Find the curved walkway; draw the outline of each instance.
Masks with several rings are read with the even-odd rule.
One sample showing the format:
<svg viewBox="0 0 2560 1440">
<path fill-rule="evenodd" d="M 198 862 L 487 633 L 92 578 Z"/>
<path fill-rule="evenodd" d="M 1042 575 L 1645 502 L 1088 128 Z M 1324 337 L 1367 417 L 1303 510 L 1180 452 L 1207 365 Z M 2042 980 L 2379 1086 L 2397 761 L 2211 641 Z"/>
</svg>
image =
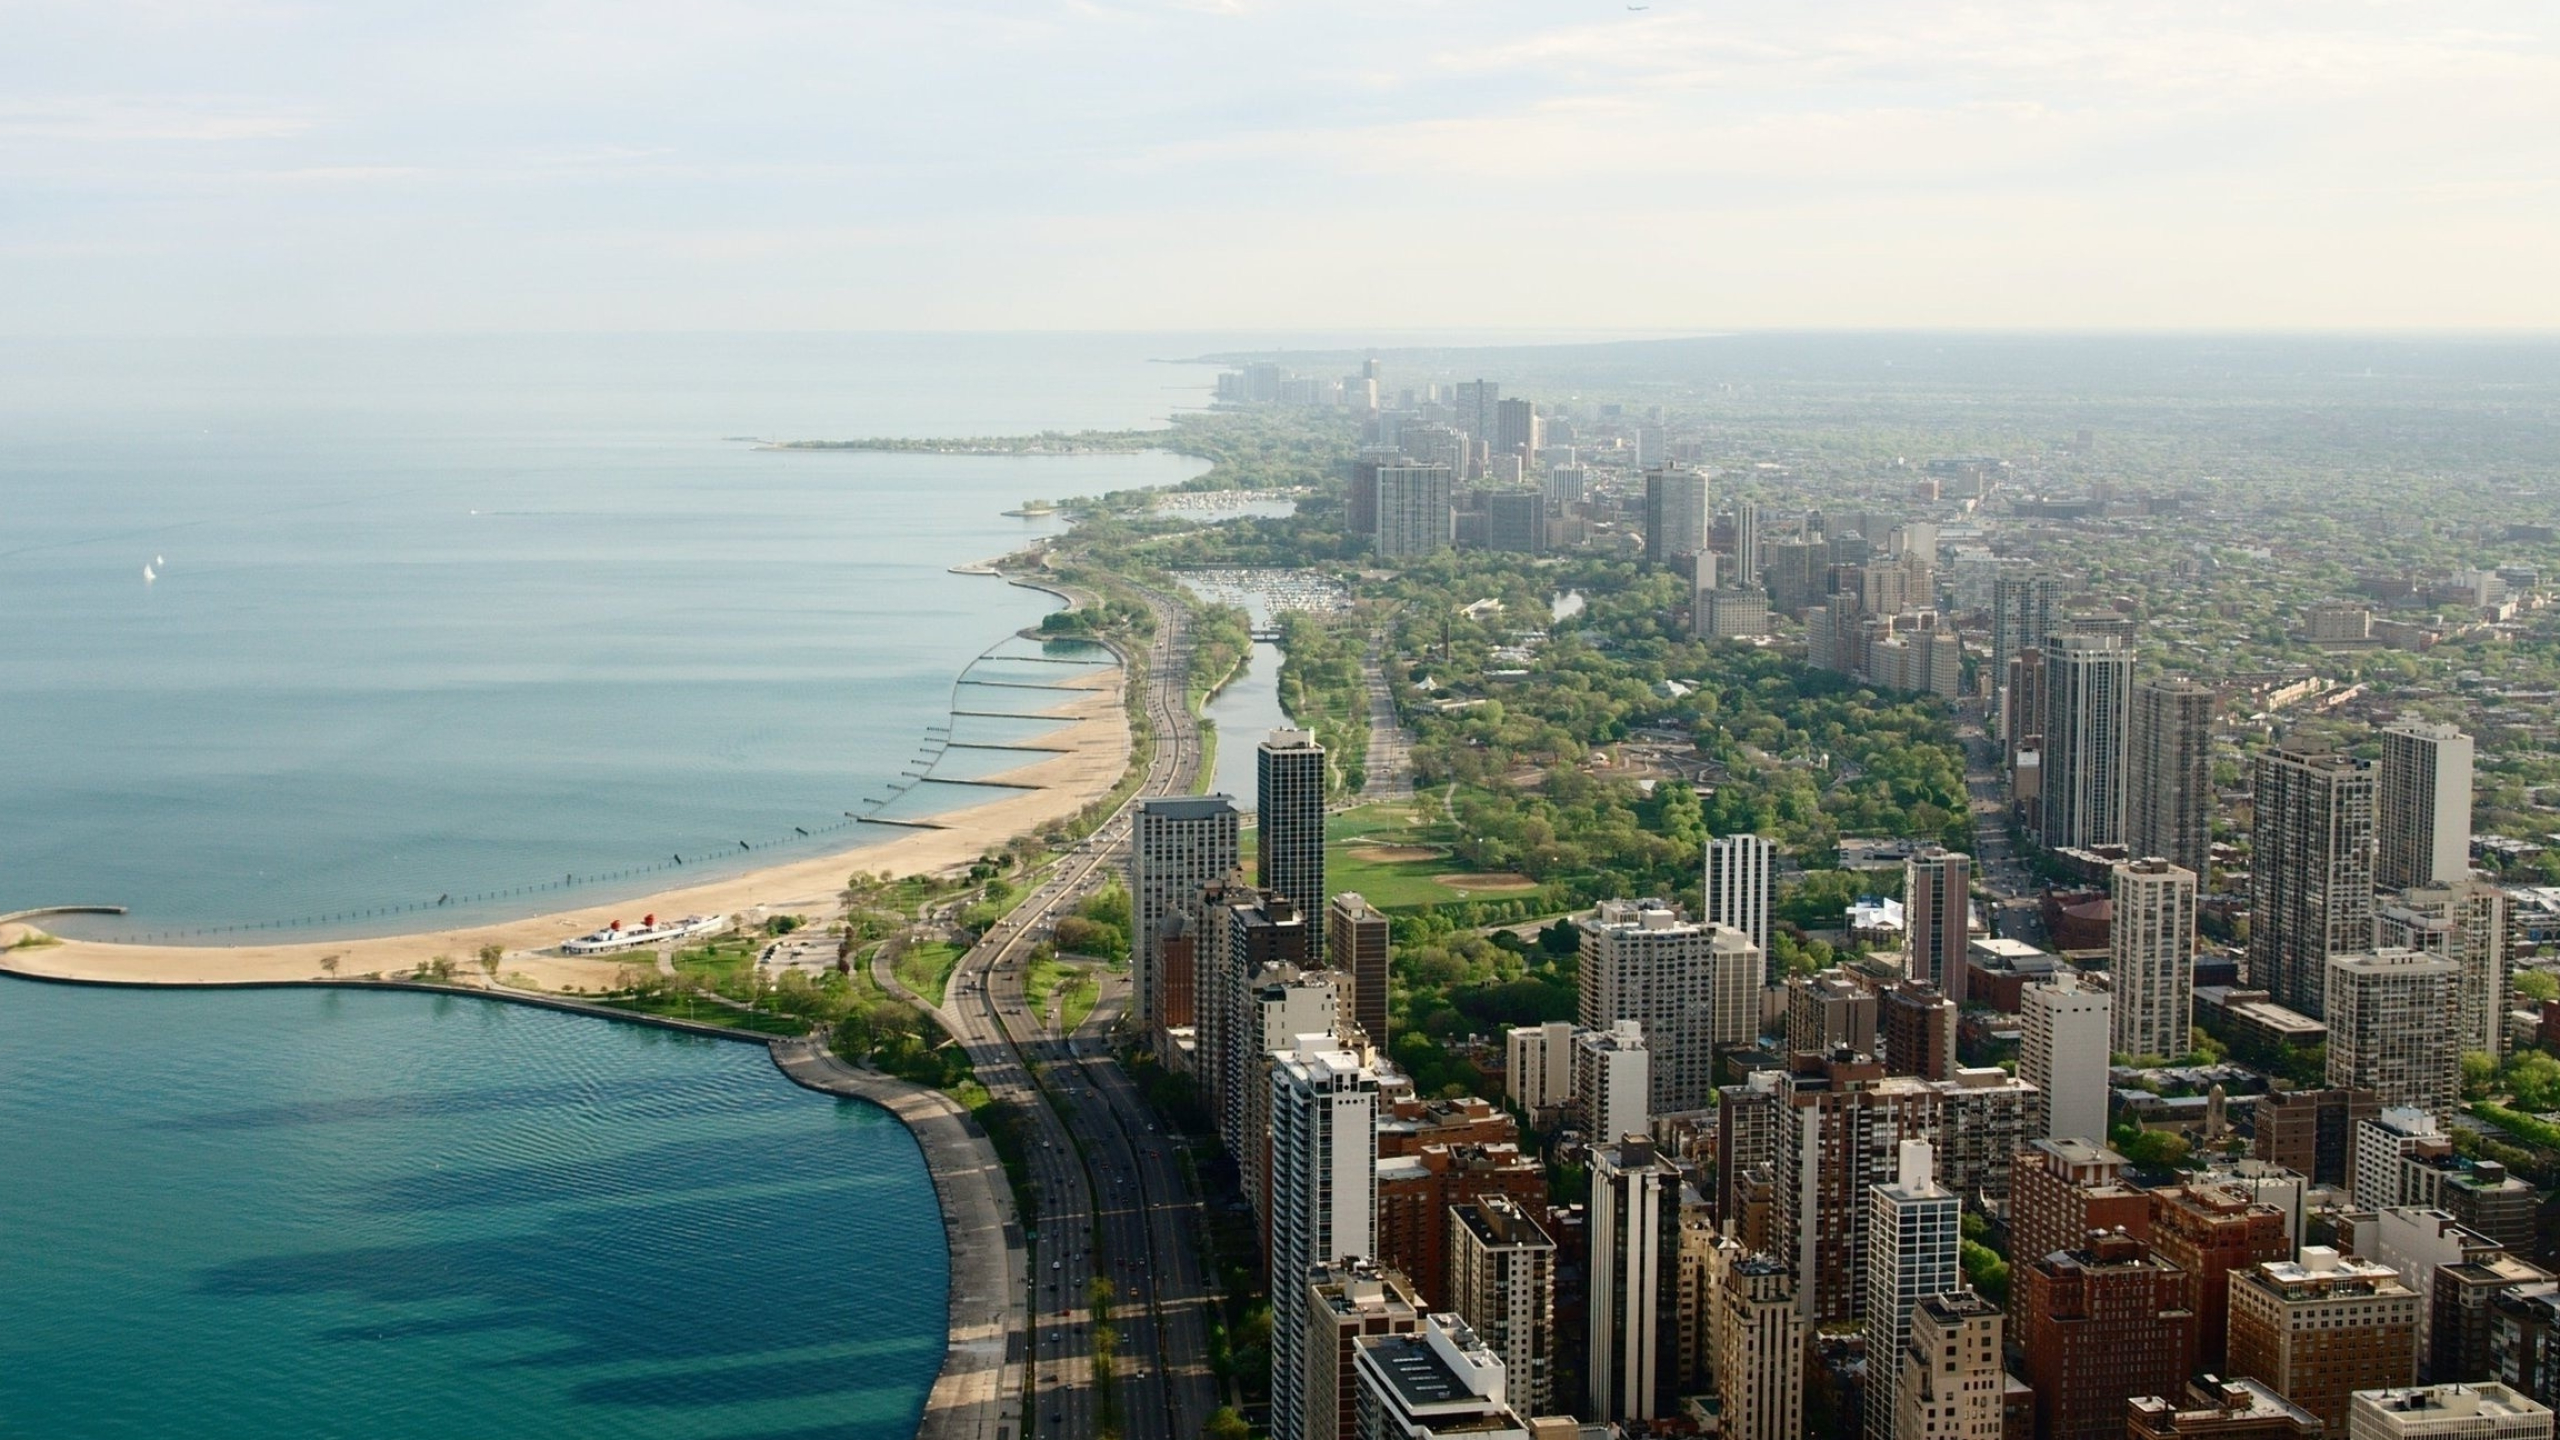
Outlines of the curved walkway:
<svg viewBox="0 0 2560 1440">
<path fill-rule="evenodd" d="M 783 1075 L 813 1091 L 868 1100 L 890 1111 L 913 1134 L 922 1150 L 943 1212 L 950 1260 L 948 1339 L 945 1358 L 917 1430 L 918 1440 L 1010 1440 L 1021 1433 L 1022 1357 L 1028 1352 L 1020 1297 L 1027 1293 L 1027 1258 L 1002 1167 L 987 1136 L 954 1100 L 940 1092 L 847 1064 L 814 1040 L 775 1040 L 770 1050 Z"/>
</svg>

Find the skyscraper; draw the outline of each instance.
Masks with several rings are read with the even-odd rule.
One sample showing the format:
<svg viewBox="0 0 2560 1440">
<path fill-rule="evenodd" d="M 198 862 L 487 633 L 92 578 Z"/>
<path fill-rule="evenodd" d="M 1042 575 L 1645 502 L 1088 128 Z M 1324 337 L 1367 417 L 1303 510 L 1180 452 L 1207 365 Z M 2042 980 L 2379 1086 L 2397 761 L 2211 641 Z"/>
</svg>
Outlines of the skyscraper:
<svg viewBox="0 0 2560 1440">
<path fill-rule="evenodd" d="M 1734 557 L 1733 578 L 1728 588 L 1752 588 L 1760 586 L 1762 562 L 1759 505 L 1753 500 L 1738 500 L 1734 512 Z"/>
<path fill-rule="evenodd" d="M 1562 1020 L 1535 1026 L 1514 1027 L 1506 1032 L 1505 1093 L 1524 1110 L 1535 1116 L 1536 1112 L 1565 1104 L 1573 1096 L 1573 1025 Z"/>
<path fill-rule="evenodd" d="M 2003 1318 L 2000 1310 L 1975 1292 L 1965 1290 L 1921 1298 L 1912 1313 L 1894 1387 L 1898 1401 L 1892 1440 L 2002 1440 L 2006 1378 L 2002 1365 Z"/>
<path fill-rule="evenodd" d="M 2349 1397 L 2356 1391 L 2408 1385 L 2415 1380 L 2419 1300 L 2390 1267 L 2341 1255 L 2330 1247 L 2306 1246 L 2297 1261 L 2268 1262 L 2232 1273 L 2229 1295 L 2228 1365 L 2231 1374 L 2260 1380 L 2319 1418 L 2332 1440 L 2348 1435 Z"/>
<path fill-rule="evenodd" d="M 1645 475 L 1645 542 L 1647 563 L 1666 566 L 1676 557 L 1697 555 L 1707 550 L 1709 530 L 1709 478 L 1704 470 L 1684 468 L 1649 469 Z"/>
<path fill-rule="evenodd" d="M 1324 838 L 1327 785 L 1327 754 L 1310 730 L 1274 729 L 1257 749 L 1257 884 L 1288 898 L 1301 916 L 1318 916 L 1326 909 Z M 1311 963 L 1324 960 L 1323 935 L 1313 936 Z"/>
<path fill-rule="evenodd" d="M 1871 1187 L 1865 1319 L 1866 1354 L 1875 1357 L 1899 1357 L 1910 1339 L 1912 1313 L 1923 1299 L 1962 1290 L 1964 1283 L 1959 1263 L 1961 1199 L 1934 1179 L 1930 1144 L 1914 1140 L 1900 1143 L 1895 1180 Z M 1898 1367 L 1870 1364 L 1865 1397 L 1867 1435 L 1873 1440 L 1891 1440 L 1900 1403 Z"/>
<path fill-rule="evenodd" d="M 2186 678 L 2158 678 L 2137 684 L 2133 695 L 2130 760 L 2127 767 L 2128 813 L 2125 842 L 2134 857 L 2160 857 L 2200 878 L 2208 875 L 2212 792 L 2210 769 L 2214 690 Z"/>
<path fill-rule="evenodd" d="M 2511 1049 L 2504 1019 L 2514 1004 L 2508 961 L 2508 900 L 2504 890 L 2496 884 L 2476 876 L 2446 884 L 2411 887 L 2386 898 L 2377 914 L 2376 946 L 2414 949 L 2454 961 L 2458 967 L 2456 1036 L 2458 1048 L 2503 1056 Z"/>
<path fill-rule="evenodd" d="M 1530 456 L 1539 447 L 1541 427 L 1534 405 L 1526 398 L 1497 399 L 1495 405 L 1494 428 L 1490 435 L 1493 451 L 1498 454 Z"/>
<path fill-rule="evenodd" d="M 1238 865 L 1240 818 L 1230 796 L 1149 797 L 1138 802 L 1133 821 L 1128 880 L 1132 906 L 1131 953 L 1134 1007 L 1142 1024 L 1164 1025 L 1159 946 L 1168 917 L 1193 911 L 1205 886 L 1228 875 Z"/>
<path fill-rule="evenodd" d="M 2396 949 L 2332 955 L 2327 962 L 2326 1004 L 2328 1080 L 2332 1086 L 2373 1091 L 2384 1106 L 2410 1106 L 2440 1115 L 2451 1113 L 2460 1090 L 2459 1052 L 2453 1034 L 2456 1017 L 2455 962 L 2412 951 Z"/>
<path fill-rule="evenodd" d="M 2042 652 L 2047 636 L 2063 613 L 2064 586 L 2058 578 L 2039 574 L 2002 573 L 1993 580 L 1992 671 L 1997 684 L 2008 685 L 2011 661 L 2024 652 Z M 1995 707 L 1995 714 L 2008 715 L 2008 707 Z"/>
<path fill-rule="evenodd" d="M 1627 1137 L 1591 1150 L 1591 1193 L 1588 1224 L 1586 1382 L 1589 1418 L 1604 1421 L 1652 1419 L 1668 1413 L 1675 1367 L 1670 1364 L 1669 1337 L 1675 1324 L 1674 1261 L 1678 1245 L 1679 1171 L 1641 1137 Z"/>
<path fill-rule="evenodd" d="M 1455 384 L 1452 408 L 1456 423 L 1476 440 L 1491 443 L 1498 434 L 1500 399 L 1500 388 L 1497 382 L 1478 379 Z"/>
<path fill-rule="evenodd" d="M 2112 1028 L 2110 995 L 2103 991 L 2079 988 L 2067 978 L 2054 984 L 2027 986 L 2022 993 L 2018 1078 L 2036 1088 L 2029 1101 L 2028 1130 L 2032 1138 L 2060 1139 L 2069 1138 L 2103 1139 L 2107 1133 L 2108 1071 Z"/>
<path fill-rule="evenodd" d="M 1410 1335 L 1419 1330 L 1423 1309 L 1405 1276 L 1363 1259 L 1317 1266 L 1310 1274 L 1301 1349 L 1301 1409 L 1306 1440 L 1358 1440 L 1355 1344 L 1361 1336 Z M 1274 1332 L 1274 1351 L 1289 1339 Z"/>
<path fill-rule="evenodd" d="M 2452 884 L 2469 878 L 2474 740 L 2453 726 L 2411 721 L 2388 726 L 2381 732 L 2382 752 L 2378 773 L 2376 884 L 2385 889 Z"/>
<path fill-rule="evenodd" d="M 2329 956 L 2368 950 L 2373 942 L 2373 858 L 2376 812 L 2375 778 L 2368 766 L 2332 751 L 2279 746 L 2260 755 L 2253 766 L 2253 840 L 2248 978 L 2280 1004 L 2308 1016 L 2322 1016 Z"/>
<path fill-rule="evenodd" d="M 1372 536 L 1374 554 L 1381 559 L 1395 559 L 1426 554 L 1449 548 L 1453 540 L 1452 469 L 1445 464 L 1384 466 L 1378 468 L 1375 482 L 1375 529 Z"/>
<path fill-rule="evenodd" d="M 2234 1186 L 2193 1181 L 2148 1192 L 2150 1212 L 2147 1240 L 2159 1257 L 2185 1275 L 2186 1306 L 2197 1315 L 2197 1350 L 2193 1368 L 2218 1375 L 2225 1370 L 2230 1273 L 2266 1262 L 2291 1259 L 2293 1251 L 2285 1212 Z"/>
<path fill-rule="evenodd" d="M 1970 933 L 1970 856 L 1932 845 L 1916 850 L 1904 864 L 1905 929 L 1909 944 L 1909 977 L 1934 985 L 1960 1007 L 1966 999 L 1965 960 Z"/>
<path fill-rule="evenodd" d="M 1524 1208 L 1508 1197 L 1492 1196 L 1480 1202 L 1453 1206 L 1449 1231 L 1449 1305 L 1504 1361 L 1511 1404 L 1530 1416 L 1549 1413 L 1553 1400 L 1555 1243 Z"/>
<path fill-rule="evenodd" d="M 2113 990 L 2113 1050 L 2119 1054 L 2181 1057 L 2190 1050 L 2197 877 L 2192 871 L 2155 856 L 2117 864 L 2111 870 L 2113 913 L 2109 932 L 2110 980 Z"/>
<path fill-rule="evenodd" d="M 1334 895 L 1326 905 L 1324 955 L 1330 967 L 1350 977 L 1350 1015 L 1371 1043 L 1384 1051 L 1388 1044 L 1390 923 L 1387 916 L 1355 891 Z"/>
<path fill-rule="evenodd" d="M 1602 1144 L 1630 1133 L 1650 1133 L 1650 1057 L 1640 1022 L 1623 1018 L 1602 1029 L 1578 1032 L 1573 1041 L 1573 1101 L 1579 1125 L 1589 1143 Z"/>
<path fill-rule="evenodd" d="M 1774 904 L 1775 846 L 1769 839 L 1754 833 L 1713 837 L 1706 847 L 1703 883 L 1703 919 L 1708 923 L 1742 931 L 1766 958 L 1770 949 L 1770 915 Z M 1764 983 L 1779 984 L 1783 978 L 1772 973 Z"/>
<path fill-rule="evenodd" d="M 1268 1049 L 1255 989 L 1275 967 L 1294 970 L 1308 966 L 1312 939 L 1306 918 L 1283 896 L 1256 889 L 1234 877 L 1203 889 L 1201 935 L 1196 948 L 1197 1067 L 1210 1109 L 1229 1152 L 1243 1162 L 1258 1153 L 1246 1144 L 1252 1117 L 1262 1110 L 1257 1095 Z"/>
<path fill-rule="evenodd" d="M 2053 1440 L 2114 1440 L 2125 1433 L 2127 1397 L 2174 1393 L 2187 1381 L 2195 1346 L 2196 1317 L 2185 1303 L 2185 1277 L 2128 1234 L 2109 1232 L 2043 1256 L 2021 1258 L 2012 1280 L 2027 1291 L 2019 1310 L 2028 1384 L 2034 1389 L 2038 1434 Z"/>
<path fill-rule="evenodd" d="M 1273 1336 L 1303 1336 L 1310 1281 L 1316 1269 L 1345 1257 L 1375 1254 L 1374 1194 L 1377 1075 L 1352 1053 L 1329 1048 L 1329 1041 L 1312 1036 L 1274 1066 L 1271 1073 L 1271 1189 L 1269 1223 Z M 1277 1343 L 1272 1346 L 1271 1433 L 1275 1440 L 1308 1440 L 1304 1347 Z"/>
<path fill-rule="evenodd" d="M 2039 839 L 2048 848 L 2087 848 L 2124 843 L 2126 811 L 2126 759 L 2130 737 L 2134 656 L 2112 637 L 2050 634 L 2044 648 L 2045 721 L 2043 733 Z"/>
<path fill-rule="evenodd" d="M 1796 1303 L 1794 1275 L 1782 1261 L 1726 1241 L 1718 1246 L 1711 1259 L 1709 1344 L 1716 1387 L 1722 1401 L 1721 1434 L 1729 1440 L 1798 1440 L 1803 1433 L 1803 1379 L 1804 1325 Z"/>
<path fill-rule="evenodd" d="M 1714 1047 L 1749 1044 L 1757 1037 L 1759 993 L 1766 965 L 1761 952 L 1740 930 L 1687 921 L 1678 908 L 1660 900 L 1602 902 L 1593 916 L 1580 922 L 1579 1022 L 1585 1030 L 1605 1030 L 1621 1018 L 1638 1021 L 1651 1056 L 1651 1098 L 1647 1113 L 1657 1115 L 1704 1109 L 1714 1103 Z"/>
<path fill-rule="evenodd" d="M 2125 1158 L 2091 1139 L 2075 1138 L 2059 1140 L 2033 1139 L 2021 1153 L 2012 1171 L 2009 1252 L 2021 1260 L 2079 1246 L 2092 1231 L 2122 1230 L 2140 1239 L 2147 1234 L 2151 1213 L 2150 1196 L 2124 1179 Z M 2023 1327 L 2024 1286 L 2012 1284 L 2009 1295 L 2010 1312 Z"/>
</svg>

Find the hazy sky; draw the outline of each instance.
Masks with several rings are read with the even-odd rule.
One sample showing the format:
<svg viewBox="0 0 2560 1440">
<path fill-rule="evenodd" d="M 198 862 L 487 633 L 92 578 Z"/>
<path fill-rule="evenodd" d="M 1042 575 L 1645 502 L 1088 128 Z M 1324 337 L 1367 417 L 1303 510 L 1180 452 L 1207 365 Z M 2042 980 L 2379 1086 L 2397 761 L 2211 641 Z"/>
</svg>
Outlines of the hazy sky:
<svg viewBox="0 0 2560 1440">
<path fill-rule="evenodd" d="M 1949 3 L 1911 0 L 1555 0 L 1543 4 L 1205 0 L 1189 3 L 487 0 L 0 0 L 0 331 L 19 333 L 581 329 L 1921 326 L 2560 327 L 2560 6 L 2549 0 Z"/>
</svg>

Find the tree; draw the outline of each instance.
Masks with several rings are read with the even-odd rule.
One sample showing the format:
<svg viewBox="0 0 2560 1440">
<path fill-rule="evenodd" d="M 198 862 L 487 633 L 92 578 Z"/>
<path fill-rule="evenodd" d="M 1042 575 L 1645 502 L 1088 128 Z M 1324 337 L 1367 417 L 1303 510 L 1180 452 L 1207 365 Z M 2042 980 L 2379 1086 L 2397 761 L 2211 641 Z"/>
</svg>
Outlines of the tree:
<svg viewBox="0 0 2560 1440">
<path fill-rule="evenodd" d="M 2464 1098 L 2475 1101 L 2489 1098 L 2492 1086 L 2498 1077 L 2498 1066 L 2494 1057 L 2483 1051 L 2465 1050 L 2460 1057 L 2461 1084 Z"/>
<path fill-rule="evenodd" d="M 481 945 L 477 952 L 477 959 L 485 975 L 494 979 L 505 952 L 503 945 L 493 942 Z"/>
<path fill-rule="evenodd" d="M 319 963 L 325 974 L 333 977 L 339 972 L 340 956 L 336 954 L 323 956 Z"/>
<path fill-rule="evenodd" d="M 2513 988 L 2518 995 L 2539 1002 L 2560 1001 L 2560 978 L 2547 971 L 2537 970 L 2519 970 L 2513 977 Z"/>
<path fill-rule="evenodd" d="M 1251 1440 L 1252 1430 L 1244 1417 L 1231 1407 L 1221 1406 L 1209 1419 L 1205 1427 L 1206 1440 Z"/>
</svg>

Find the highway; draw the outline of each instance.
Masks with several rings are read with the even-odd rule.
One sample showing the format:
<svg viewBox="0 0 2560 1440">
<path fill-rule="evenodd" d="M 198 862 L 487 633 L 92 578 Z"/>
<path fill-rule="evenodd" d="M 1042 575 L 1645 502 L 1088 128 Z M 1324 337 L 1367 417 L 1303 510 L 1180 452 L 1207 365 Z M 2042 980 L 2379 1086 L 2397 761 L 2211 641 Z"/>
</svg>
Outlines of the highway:
<svg viewBox="0 0 2560 1440">
<path fill-rule="evenodd" d="M 1130 1440 L 1188 1440 L 1201 1434 L 1218 1401 L 1208 1356 L 1210 1291 L 1198 1243 L 1206 1217 L 1183 1166 L 1178 1137 L 1157 1132 L 1158 1121 L 1112 1056 L 1106 1037 L 1126 1010 L 1126 980 L 1110 976 L 1101 1001 L 1072 1037 L 1060 1033 L 1055 1015 L 1044 1025 L 1025 1003 L 1024 984 L 1031 951 L 1063 914 L 1123 872 L 1132 805 L 1125 805 L 1051 867 L 1037 886 L 957 962 L 940 1008 L 946 1027 L 967 1051 L 990 1094 L 1019 1108 L 1037 1206 L 1031 1265 L 1030 1434 L 1035 1437 L 1090 1437 L 1110 1428 Z M 1138 795 L 1186 793 L 1199 767 L 1201 736 L 1184 703 L 1188 651 L 1184 612 L 1166 597 L 1149 593 L 1158 621 L 1149 652 L 1148 711 L 1155 742 Z M 1108 1418 L 1096 1365 L 1090 1280 L 1108 1278 L 1115 1292 L 1109 1320 L 1118 1334 Z"/>
</svg>

